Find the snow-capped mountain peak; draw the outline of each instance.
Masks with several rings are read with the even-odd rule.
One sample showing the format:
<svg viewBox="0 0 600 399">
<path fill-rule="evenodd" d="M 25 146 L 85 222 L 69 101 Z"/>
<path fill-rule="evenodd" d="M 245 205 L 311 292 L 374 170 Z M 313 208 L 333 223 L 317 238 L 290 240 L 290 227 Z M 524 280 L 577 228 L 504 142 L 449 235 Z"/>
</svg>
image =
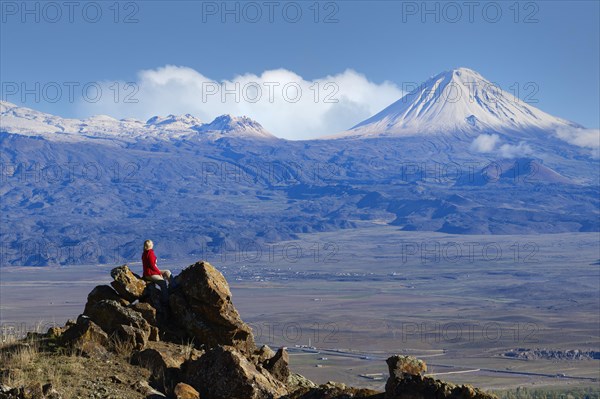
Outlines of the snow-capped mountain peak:
<svg viewBox="0 0 600 399">
<path fill-rule="evenodd" d="M 245 116 L 237 117 L 228 114 L 224 114 L 214 119 L 211 123 L 205 124 L 196 128 L 197 132 L 205 133 L 240 137 L 241 136 L 250 134 L 257 137 L 266 138 L 271 138 L 275 137 L 268 132 L 257 122 Z"/>
<path fill-rule="evenodd" d="M 517 131 L 534 129 L 541 130 L 562 126 L 579 127 L 579 125 L 550 115 L 522 101 L 513 95 L 499 88 L 499 86 L 487 80 L 477 72 L 467 68 L 458 68 L 443 72 L 430 78 L 415 89 L 379 113 L 353 127 L 346 135 L 376 135 L 381 134 L 404 135 L 449 133 L 454 132 Z"/>
<path fill-rule="evenodd" d="M 198 118 L 188 113 L 184 115 L 176 115 L 170 114 L 165 117 L 155 116 L 147 120 L 146 123 L 147 125 L 160 126 L 175 128 L 183 128 L 201 125 L 202 121 Z"/>
</svg>

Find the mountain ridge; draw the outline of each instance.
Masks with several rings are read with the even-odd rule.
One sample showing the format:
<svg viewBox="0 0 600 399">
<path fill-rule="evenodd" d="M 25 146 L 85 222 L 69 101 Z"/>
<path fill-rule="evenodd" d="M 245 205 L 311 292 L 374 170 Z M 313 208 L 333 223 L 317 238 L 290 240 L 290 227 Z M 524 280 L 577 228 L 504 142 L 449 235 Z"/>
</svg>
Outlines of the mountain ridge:
<svg viewBox="0 0 600 399">
<path fill-rule="evenodd" d="M 43 137 L 50 140 L 67 141 L 78 141 L 90 138 L 118 139 L 128 141 L 152 137 L 157 139 L 202 138 L 213 140 L 228 136 L 241 138 L 245 137 L 261 139 L 277 139 L 259 123 L 245 116 L 241 117 L 236 117 L 229 115 L 223 115 L 216 117 L 211 123 L 204 123 L 198 118 L 190 114 L 181 115 L 153 116 L 145 122 L 134 118 L 116 119 L 107 115 L 95 115 L 85 119 L 64 118 L 54 115 L 45 113 L 26 107 L 21 107 L 6 101 L 0 101 L 0 130 L 9 133 Z"/>
</svg>

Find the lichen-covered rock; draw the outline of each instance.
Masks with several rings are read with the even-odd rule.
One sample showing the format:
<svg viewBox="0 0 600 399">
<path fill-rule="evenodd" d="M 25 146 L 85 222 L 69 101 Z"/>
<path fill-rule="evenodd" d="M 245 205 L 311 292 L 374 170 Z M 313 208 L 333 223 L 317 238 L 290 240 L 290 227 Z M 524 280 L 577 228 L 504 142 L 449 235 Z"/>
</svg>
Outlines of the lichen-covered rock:
<svg viewBox="0 0 600 399">
<path fill-rule="evenodd" d="M 111 270 L 111 276 L 114 280 L 111 284 L 112 286 L 121 297 L 131 302 L 141 298 L 144 294 L 146 286 L 146 282 L 131 272 L 127 265 L 122 265 Z"/>
<path fill-rule="evenodd" d="M 231 300 L 231 293 L 227 282 L 221 273 L 207 262 L 198 262 L 182 271 L 177 278 L 179 286 L 170 296 L 170 309 L 173 317 L 196 345 L 203 345 L 209 349 L 221 345 L 231 346 L 248 355 L 252 354 L 256 349 L 252 332 L 250 327 L 242 321 Z"/>
<path fill-rule="evenodd" d="M 232 347 L 218 346 L 208 351 L 197 360 L 187 362 L 185 368 L 184 381 L 196 389 L 203 398 L 222 399 L 272 399 L 287 394 L 287 390 L 284 384 L 275 378 L 264 369 L 260 370 L 241 353 Z"/>
<path fill-rule="evenodd" d="M 414 375 L 422 375 L 427 371 L 427 367 L 425 362 L 413 356 L 394 355 L 390 357 L 386 360 L 389 370 L 390 376 L 401 378 L 403 373 Z"/>
<path fill-rule="evenodd" d="M 291 392 L 295 391 L 299 389 L 303 389 L 316 388 L 317 386 L 316 384 L 305 377 L 299 374 L 295 373 L 290 373 L 290 374 L 286 383 L 287 386 L 290 391 Z"/>
</svg>

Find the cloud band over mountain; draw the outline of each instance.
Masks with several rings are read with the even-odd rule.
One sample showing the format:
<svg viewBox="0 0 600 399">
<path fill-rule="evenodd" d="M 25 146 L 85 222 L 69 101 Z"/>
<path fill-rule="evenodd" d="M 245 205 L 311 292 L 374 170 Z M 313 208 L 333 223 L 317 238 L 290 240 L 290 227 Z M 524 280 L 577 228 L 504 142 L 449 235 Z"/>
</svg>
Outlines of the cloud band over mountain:
<svg viewBox="0 0 600 399">
<path fill-rule="evenodd" d="M 77 104 L 80 118 L 103 113 L 118 118 L 130 118 L 147 119 L 155 115 L 178 114 L 190 113 L 205 121 L 213 120 L 216 116 L 224 114 L 245 115 L 260 122 L 269 131 L 279 137 L 291 139 L 313 138 L 342 131 L 379 111 L 402 96 L 403 92 L 393 83 L 386 81 L 379 84 L 370 81 L 363 75 L 350 69 L 338 74 L 310 80 L 286 69 L 268 70 L 259 75 L 249 73 L 236 76 L 229 80 L 217 81 L 189 67 L 169 65 L 159 68 L 140 71 L 134 85 L 137 92 L 126 101 L 117 101 L 110 95 L 104 96 L 96 103 L 81 101 Z M 114 85 L 113 81 L 104 83 L 103 92 L 111 93 L 109 86 Z"/>
</svg>

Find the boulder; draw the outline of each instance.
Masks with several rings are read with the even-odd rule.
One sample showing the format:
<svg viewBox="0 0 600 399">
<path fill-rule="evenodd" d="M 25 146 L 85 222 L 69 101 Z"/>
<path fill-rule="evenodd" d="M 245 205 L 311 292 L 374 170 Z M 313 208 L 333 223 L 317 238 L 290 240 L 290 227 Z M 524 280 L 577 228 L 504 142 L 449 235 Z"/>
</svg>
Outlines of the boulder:
<svg viewBox="0 0 600 399">
<path fill-rule="evenodd" d="M 131 302 L 132 302 L 143 297 L 146 286 L 146 282 L 131 272 L 127 265 L 123 265 L 112 269 L 111 276 L 114 280 L 111 284 L 112 286 L 121 297 Z"/>
<path fill-rule="evenodd" d="M 173 392 L 175 399 L 200 399 L 200 394 L 194 388 L 187 384 L 183 383 L 178 383 L 175 387 Z"/>
<path fill-rule="evenodd" d="M 64 345 L 78 350 L 88 356 L 103 355 L 106 351 L 104 348 L 109 344 L 109 337 L 99 326 L 87 317 L 83 315 L 79 315 L 77 322 L 66 329 L 60 337 L 60 342 Z"/>
<path fill-rule="evenodd" d="M 96 303 L 102 300 L 111 300 L 121 303 L 119 304 L 126 306 L 130 302 L 122 298 L 117 293 L 111 286 L 107 285 L 99 285 L 94 288 L 88 295 L 87 300 L 87 304 L 91 305 Z"/>
<path fill-rule="evenodd" d="M 403 373 L 414 375 L 422 375 L 427 371 L 427 367 L 425 362 L 413 356 L 394 355 L 390 357 L 386 360 L 388 367 L 390 376 L 401 378 Z"/>
<path fill-rule="evenodd" d="M 210 350 L 198 359 L 186 363 L 183 381 L 195 388 L 203 398 L 222 399 L 273 399 L 287 394 L 287 390 L 284 384 L 275 378 L 264 369 L 260 370 L 240 352 L 232 347 L 219 346 Z"/>
<path fill-rule="evenodd" d="M 287 350 L 284 348 L 280 348 L 274 356 L 270 359 L 265 362 L 265 367 L 275 378 L 286 384 L 290 375 L 289 364 L 289 356 Z"/>
<path fill-rule="evenodd" d="M 173 317 L 187 334 L 188 338 L 193 339 L 196 345 L 202 345 L 211 348 L 221 345 L 231 346 L 248 355 L 252 354 L 256 349 L 251 328 L 242 321 L 231 300 L 231 293 L 227 282 L 221 273 L 207 262 L 198 262 L 182 271 L 177 278 L 179 286 L 170 296 L 170 308 Z"/>
<path fill-rule="evenodd" d="M 150 324 L 144 319 L 140 313 L 132 309 L 122 306 L 119 302 L 111 300 L 102 300 L 85 307 L 85 315 L 87 316 L 109 334 L 113 333 L 122 325 L 130 326 L 138 328 L 150 334 Z"/>
</svg>

